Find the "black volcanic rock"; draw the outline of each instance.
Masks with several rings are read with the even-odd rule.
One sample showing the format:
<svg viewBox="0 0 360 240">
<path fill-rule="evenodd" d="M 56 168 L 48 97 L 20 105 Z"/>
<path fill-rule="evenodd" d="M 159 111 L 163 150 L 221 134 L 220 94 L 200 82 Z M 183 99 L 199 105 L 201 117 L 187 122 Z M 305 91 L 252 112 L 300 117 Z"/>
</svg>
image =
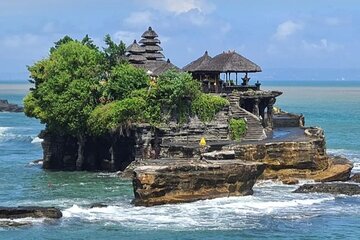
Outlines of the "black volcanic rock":
<svg viewBox="0 0 360 240">
<path fill-rule="evenodd" d="M 354 182 L 360 183 L 360 173 L 356 173 L 349 179 Z"/>
<path fill-rule="evenodd" d="M 1 100 L 0 98 L 0 112 L 23 112 L 23 107 L 19 106 L 15 104 L 11 104 L 6 100 Z"/>
<path fill-rule="evenodd" d="M 5 219 L 3 218 L 10 219 L 25 218 L 29 217 L 36 218 L 52 218 L 57 219 L 62 217 L 62 214 L 60 210 L 56 208 L 52 207 L 0 207 L 0 219 Z"/>
<path fill-rule="evenodd" d="M 321 183 L 317 184 L 304 184 L 294 191 L 294 193 L 324 193 L 337 194 L 352 195 L 356 195 L 360 194 L 360 187 L 358 184 L 342 183 Z"/>
</svg>

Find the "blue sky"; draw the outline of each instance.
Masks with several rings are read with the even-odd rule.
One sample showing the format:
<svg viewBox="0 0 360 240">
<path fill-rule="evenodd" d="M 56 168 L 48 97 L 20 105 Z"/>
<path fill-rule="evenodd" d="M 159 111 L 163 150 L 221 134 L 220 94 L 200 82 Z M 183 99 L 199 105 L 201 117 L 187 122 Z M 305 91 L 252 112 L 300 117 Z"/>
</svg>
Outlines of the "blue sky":
<svg viewBox="0 0 360 240">
<path fill-rule="evenodd" d="M 26 65 L 31 65 L 35 61 L 47 56 L 49 49 L 55 41 L 65 35 L 69 35 L 75 38 L 81 38 L 88 33 L 98 45 L 103 45 L 103 36 L 108 33 L 117 41 L 122 40 L 129 44 L 134 38 L 138 39 L 148 26 L 152 26 L 160 36 L 165 56 L 180 67 L 199 57 L 207 50 L 213 56 L 226 50 L 235 50 L 260 65 L 264 71 L 257 78 L 277 80 L 360 80 L 360 13 L 360 2 L 356 0 L 246 0 L 136 0 L 130 1 L 108 0 L 0 0 L 0 80 L 18 80 L 27 79 Z"/>
</svg>

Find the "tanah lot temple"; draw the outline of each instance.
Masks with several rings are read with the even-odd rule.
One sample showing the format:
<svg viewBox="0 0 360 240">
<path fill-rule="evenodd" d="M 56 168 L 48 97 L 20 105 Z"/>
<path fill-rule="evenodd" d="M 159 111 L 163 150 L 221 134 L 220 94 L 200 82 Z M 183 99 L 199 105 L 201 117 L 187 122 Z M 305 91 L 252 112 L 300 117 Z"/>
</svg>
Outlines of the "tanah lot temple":
<svg viewBox="0 0 360 240">
<path fill-rule="evenodd" d="M 250 80 L 249 73 L 254 73 L 263 71 L 258 65 L 234 51 L 225 51 L 211 58 L 206 50 L 204 55 L 190 63 L 181 69 L 171 63 L 169 59 L 165 60 L 157 33 L 150 27 L 142 35 L 138 45 L 136 39 L 126 50 L 126 55 L 129 62 L 137 67 L 144 68 L 150 76 L 155 77 L 168 70 L 173 69 L 177 71 L 185 71 L 191 73 L 193 77 L 201 82 L 204 93 L 213 93 L 227 96 L 230 102 L 234 103 L 238 103 L 241 109 L 236 112 L 241 117 L 246 117 L 248 124 L 247 136 L 244 139 L 259 140 L 267 137 L 266 130 L 272 130 L 274 123 L 273 108 L 277 98 L 283 92 L 275 91 L 262 91 L 260 88 L 261 84 L 258 80 L 254 85 L 250 84 Z M 300 117 L 294 115 L 286 117 L 293 117 L 296 124 L 301 123 Z"/>
<path fill-rule="evenodd" d="M 131 128 L 127 134 L 114 133 L 96 137 L 90 136 L 83 147 L 85 161 L 81 170 L 96 171 L 120 171 L 121 176 L 132 177 L 135 204 L 145 206 L 174 203 L 180 203 L 219 197 L 240 196 L 253 194 L 252 188 L 258 178 L 265 179 L 275 179 L 287 184 L 297 184 L 299 179 L 308 179 L 324 182 L 349 180 L 353 164 L 344 158 L 331 156 L 326 153 L 326 142 L 324 132 L 320 127 L 304 127 L 304 116 L 285 112 L 274 106 L 276 99 L 283 92 L 262 90 L 259 80 L 252 84 L 249 74 L 262 71 L 258 65 L 234 51 L 227 51 L 212 57 L 207 52 L 181 69 L 172 64 L 169 60 L 165 60 L 158 36 L 150 26 L 142 35 L 138 44 L 135 40 L 126 50 L 126 57 L 129 63 L 145 70 L 156 83 L 156 78 L 164 72 L 171 69 L 188 72 L 201 83 L 203 92 L 226 98 L 228 102 L 215 116 L 210 122 L 201 122 L 197 116 L 191 116 L 187 122 L 180 125 L 172 120 L 158 126 L 142 123 Z M 61 170 L 77 170 L 78 146 L 77 139 L 71 136 L 58 136 L 44 131 L 41 136 L 44 140 L 42 144 L 44 152 L 43 165 L 44 169 Z M 235 138 L 233 133 L 241 129 L 241 138 Z"/>
</svg>

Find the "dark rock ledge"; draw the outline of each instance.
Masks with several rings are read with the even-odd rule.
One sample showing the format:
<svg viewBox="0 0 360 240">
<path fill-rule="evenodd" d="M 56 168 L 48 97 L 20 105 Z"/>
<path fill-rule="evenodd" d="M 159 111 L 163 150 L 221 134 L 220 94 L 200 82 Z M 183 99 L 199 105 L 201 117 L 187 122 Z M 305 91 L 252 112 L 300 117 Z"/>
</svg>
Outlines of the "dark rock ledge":
<svg viewBox="0 0 360 240">
<path fill-rule="evenodd" d="M 30 207 L 0 207 L 0 219 L 9 219 L 28 218 L 26 217 L 35 218 L 50 218 L 57 219 L 62 217 L 62 214 L 60 210 L 56 208 L 52 207 L 34 207 L 28 206 Z"/>
<path fill-rule="evenodd" d="M 294 191 L 294 193 L 325 193 L 334 194 L 355 195 L 359 195 L 360 193 L 360 187 L 358 184 L 346 183 L 320 183 L 316 184 L 305 184 Z"/>
</svg>

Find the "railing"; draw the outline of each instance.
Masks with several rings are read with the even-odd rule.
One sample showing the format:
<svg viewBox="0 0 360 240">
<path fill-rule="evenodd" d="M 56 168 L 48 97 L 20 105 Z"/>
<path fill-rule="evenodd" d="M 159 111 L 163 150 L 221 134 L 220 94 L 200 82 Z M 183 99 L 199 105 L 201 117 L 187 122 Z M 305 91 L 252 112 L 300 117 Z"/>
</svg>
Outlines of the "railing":
<svg viewBox="0 0 360 240">
<path fill-rule="evenodd" d="M 203 92 L 208 93 L 224 93 L 229 94 L 235 91 L 243 92 L 244 91 L 252 90 L 257 91 L 255 90 L 260 90 L 260 86 L 252 85 L 248 85 L 244 86 L 240 85 L 224 86 L 219 86 L 211 85 L 210 87 L 206 86 L 203 86 Z"/>
</svg>

